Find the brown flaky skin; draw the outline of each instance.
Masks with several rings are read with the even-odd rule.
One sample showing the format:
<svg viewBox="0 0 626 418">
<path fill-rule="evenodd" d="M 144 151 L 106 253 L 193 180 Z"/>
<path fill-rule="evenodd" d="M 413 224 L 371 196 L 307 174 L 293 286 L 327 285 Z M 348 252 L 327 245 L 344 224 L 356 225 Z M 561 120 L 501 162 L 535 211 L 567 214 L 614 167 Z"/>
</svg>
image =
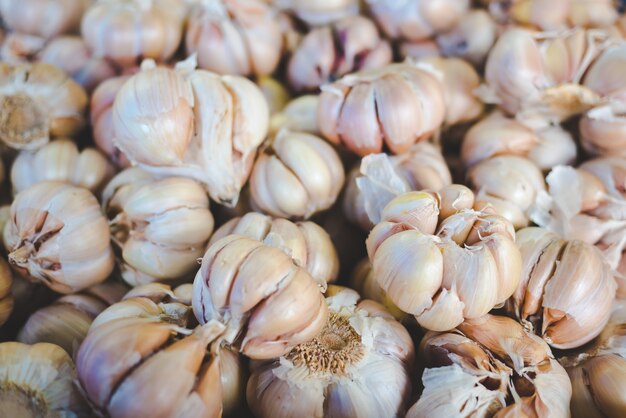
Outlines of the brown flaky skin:
<svg viewBox="0 0 626 418">
<path fill-rule="evenodd" d="M 297 266 L 291 257 L 279 249 L 267 245 L 259 241 L 239 235 L 229 235 L 213 243 L 208 249 L 202 260 L 202 265 L 194 280 L 193 307 L 196 316 L 202 325 L 216 319 L 226 326 L 225 340 L 250 358 L 267 359 L 280 356 L 288 352 L 292 347 L 313 337 L 322 329 L 328 316 L 328 309 L 319 288 L 325 289 L 326 284 L 314 278 L 302 268 Z"/>
</svg>

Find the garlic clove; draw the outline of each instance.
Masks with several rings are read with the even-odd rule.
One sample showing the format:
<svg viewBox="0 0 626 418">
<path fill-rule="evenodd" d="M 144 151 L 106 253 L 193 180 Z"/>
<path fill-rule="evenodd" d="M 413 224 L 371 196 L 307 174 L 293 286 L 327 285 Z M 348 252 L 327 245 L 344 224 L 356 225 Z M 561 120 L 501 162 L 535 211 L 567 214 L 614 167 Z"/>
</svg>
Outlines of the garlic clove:
<svg viewBox="0 0 626 418">
<path fill-rule="evenodd" d="M 366 155 L 370 153 L 377 152 L 382 148 L 383 140 L 383 134 L 380 126 L 378 122 L 376 107 L 374 99 L 376 93 L 373 85 L 369 84 L 360 84 L 353 87 L 350 91 L 350 95 L 346 97 L 345 103 L 341 108 L 341 119 L 339 119 L 337 126 L 337 134 L 349 141 L 346 144 L 350 150 L 361 155 Z M 318 109 L 322 106 L 321 98 Z M 352 145 L 357 143 L 357 140 L 359 145 Z"/>
<path fill-rule="evenodd" d="M 404 223 L 426 234 L 433 234 L 436 229 L 439 211 L 437 199 L 432 194 L 425 192 L 419 192 L 407 192 L 396 197 L 385 206 L 382 212 L 382 219 L 389 222 Z"/>
</svg>

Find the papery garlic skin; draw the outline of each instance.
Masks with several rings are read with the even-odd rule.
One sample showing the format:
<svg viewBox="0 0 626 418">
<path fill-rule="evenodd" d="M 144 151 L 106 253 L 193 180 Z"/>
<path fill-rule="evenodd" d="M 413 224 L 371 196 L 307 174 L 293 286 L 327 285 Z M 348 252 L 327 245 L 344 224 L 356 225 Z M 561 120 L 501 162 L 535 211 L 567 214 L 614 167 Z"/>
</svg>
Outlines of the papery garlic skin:
<svg viewBox="0 0 626 418">
<path fill-rule="evenodd" d="M 304 36 L 290 58 L 287 69 L 287 74 L 290 85 L 298 91 L 307 90 L 314 90 L 325 84 L 349 73 L 366 69 L 373 69 L 382 67 L 392 61 L 392 49 L 387 41 L 382 40 L 374 23 L 365 17 L 361 16 L 351 16 L 335 22 L 331 25 L 314 28 Z"/>
<path fill-rule="evenodd" d="M 42 283 L 59 293 L 73 293 L 104 281 L 113 270 L 114 260 L 108 226 L 96 199 L 88 190 L 57 182 L 40 182 L 17 194 L 11 206 L 11 216 L 4 229 L 4 244 L 9 253 L 9 261 L 19 273 L 30 280 Z"/>
<path fill-rule="evenodd" d="M 330 310 L 330 317 L 323 330 L 312 340 L 296 347 L 284 356 L 265 362 L 254 363 L 247 389 L 248 405 L 257 417 L 283 417 L 306 416 L 319 418 L 327 416 L 342 417 L 403 416 L 405 406 L 410 394 L 409 368 L 413 360 L 414 348 L 408 332 L 381 306 L 371 301 L 357 302 L 359 297 L 356 292 L 346 289 L 327 299 Z"/>
<path fill-rule="evenodd" d="M 52 65 L 41 63 L 11 65 L 0 62 L 0 140 L 12 148 L 31 150 L 41 147 L 52 137 L 65 136 L 73 136 L 83 127 L 84 121 L 83 113 L 87 104 L 87 96 L 83 88 L 72 80 L 60 69 Z"/>
<path fill-rule="evenodd" d="M 254 75 L 258 76 L 271 74 L 277 66 L 281 57 L 283 42 L 281 29 L 273 10 L 261 0 L 217 0 L 208 2 L 198 2 L 190 11 L 185 37 L 186 50 L 188 54 L 196 53 L 199 67 L 216 73 L 249 76 Z"/>
<path fill-rule="evenodd" d="M 98 193 L 112 176 L 114 171 L 113 167 L 100 152 L 93 148 L 89 148 L 79 151 L 76 143 L 68 139 L 56 139 L 33 152 L 25 151 L 20 151 L 11 168 L 11 181 L 14 195 L 41 181 L 58 181 L 85 188 L 94 193 Z"/>
<path fill-rule="evenodd" d="M 369 258 L 373 266 L 373 273 L 378 283 L 398 308 L 415 316 L 420 325 L 430 330 L 443 331 L 453 329 L 466 319 L 478 318 L 497 306 L 502 305 L 516 289 L 521 269 L 521 256 L 515 244 L 514 230 L 512 224 L 489 207 L 479 211 L 473 210 L 474 196 L 470 190 L 461 185 L 450 185 L 437 192 L 410 192 L 402 194 L 390 201 L 383 210 L 381 220 L 370 233 L 366 242 Z"/>
<path fill-rule="evenodd" d="M 317 117 L 319 129 L 326 139 L 335 144 L 341 144 L 357 155 L 361 156 L 381 152 L 384 145 L 394 154 L 405 152 L 415 143 L 425 139 L 441 126 L 445 117 L 445 99 L 441 83 L 433 72 L 415 67 L 409 64 L 391 64 L 380 69 L 364 71 L 348 75 L 329 85 L 324 86 L 318 102 Z"/>
<path fill-rule="evenodd" d="M 14 302 L 14 298 L 12 293 L 13 275 L 9 265 L 3 257 L 0 261 L 0 326 L 2 326 L 9 318 L 13 310 Z"/>
<path fill-rule="evenodd" d="M 1 0 L 0 5 L 0 14 L 6 27 L 12 31 L 32 35 L 46 39 L 51 39 L 59 35 L 72 32 L 78 29 L 83 14 L 93 0 L 63 0 L 50 2 L 46 0 Z"/>
<path fill-rule="evenodd" d="M 315 213 L 329 208 L 336 200 L 343 186 L 345 178 L 343 166 L 338 154 L 329 144 L 320 138 L 309 134 L 282 130 L 263 149 L 255 162 L 250 179 L 250 190 L 253 204 L 264 212 L 274 216 L 288 218 L 307 219 Z"/>
<path fill-rule="evenodd" d="M 102 194 L 102 206 L 109 219 L 109 225 L 114 246 L 120 253 L 118 263 L 123 279 L 132 286 L 153 282 L 189 278 L 194 274 L 197 268 L 197 259 L 204 254 L 209 238 L 213 232 L 214 220 L 209 208 L 209 199 L 202 185 L 190 179 L 182 177 L 172 177 L 157 179 L 148 173 L 138 168 L 130 168 L 120 173 L 109 182 Z"/>
<path fill-rule="evenodd" d="M 330 23 L 348 16 L 359 15 L 359 0 L 328 0 L 312 2 L 308 0 L 272 0 L 274 6 L 288 11 L 294 14 L 301 20 L 310 25 L 321 25 Z"/>
</svg>

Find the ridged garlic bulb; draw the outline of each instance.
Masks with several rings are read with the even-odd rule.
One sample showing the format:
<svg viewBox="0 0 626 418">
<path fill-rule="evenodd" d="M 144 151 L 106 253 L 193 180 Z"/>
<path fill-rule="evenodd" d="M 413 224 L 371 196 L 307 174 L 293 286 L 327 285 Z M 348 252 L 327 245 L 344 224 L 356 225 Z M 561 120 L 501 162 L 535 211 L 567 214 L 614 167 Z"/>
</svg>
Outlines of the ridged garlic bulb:
<svg viewBox="0 0 626 418">
<path fill-rule="evenodd" d="M 35 36 L 46 39 L 52 39 L 62 34 L 74 32 L 78 29 L 84 12 L 92 2 L 92 0 L 61 0 L 57 1 L 39 0 L 1 0 L 0 5 L 0 13 L 5 27 L 16 32 Z"/>
</svg>

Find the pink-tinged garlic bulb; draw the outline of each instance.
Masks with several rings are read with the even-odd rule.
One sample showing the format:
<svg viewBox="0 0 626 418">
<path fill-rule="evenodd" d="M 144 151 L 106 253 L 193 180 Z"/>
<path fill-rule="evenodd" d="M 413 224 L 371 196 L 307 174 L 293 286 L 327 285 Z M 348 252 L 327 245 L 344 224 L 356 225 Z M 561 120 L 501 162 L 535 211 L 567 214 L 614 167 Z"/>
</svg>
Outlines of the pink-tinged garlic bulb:
<svg viewBox="0 0 626 418">
<path fill-rule="evenodd" d="M 3 256 L 0 260 L 0 326 L 2 326 L 9 318 L 13 310 L 14 302 L 14 297 L 12 293 L 13 275 L 9 265 Z"/>
<path fill-rule="evenodd" d="M 0 62 L 0 140 L 11 148 L 32 150 L 40 147 L 47 143 L 51 137 L 75 135 L 84 125 L 84 113 L 88 98 L 82 87 L 69 78 L 64 71 L 52 65 L 41 63 L 11 65 Z"/>
<path fill-rule="evenodd" d="M 366 0 L 369 9 L 377 22 L 388 36 L 394 39 L 402 39 L 412 41 L 422 40 L 430 37 L 438 32 L 445 32 L 453 28 L 467 12 L 470 4 L 470 0 L 402 0 L 393 2 L 382 0 Z"/>
<path fill-rule="evenodd" d="M 267 245 L 280 249 L 292 258 L 297 265 L 303 268 L 313 277 L 326 283 L 335 282 L 339 271 L 339 261 L 336 249 L 327 232 L 321 227 L 315 223 L 308 221 L 293 223 L 285 219 L 273 218 L 259 213 L 249 212 L 241 217 L 233 218 L 218 229 L 211 238 L 209 245 L 231 234 L 245 236 L 260 241 Z"/>
<path fill-rule="evenodd" d="M 218 73 L 248 76 L 270 75 L 276 68 L 280 60 L 283 46 L 282 31 L 273 9 L 261 0 L 207 0 L 198 2 L 191 10 L 185 36 L 186 50 L 188 54 L 196 53 L 199 67 Z"/>
<path fill-rule="evenodd" d="M 291 86 L 297 90 L 315 90 L 322 85 L 355 71 L 379 68 L 392 62 L 392 50 L 390 45 L 386 40 L 382 40 L 374 23 L 366 17 L 360 16 L 351 16 L 336 22 L 331 25 L 323 26 L 313 29 L 305 35 L 291 57 L 287 69 L 287 75 Z"/>
<path fill-rule="evenodd" d="M 191 179 L 183 177 L 170 177 L 158 179 L 139 168 L 130 168 L 121 172 L 110 181 L 102 193 L 102 207 L 108 218 L 113 244 L 119 255 L 118 263 L 123 279 L 132 286 L 153 282 L 191 278 L 197 269 L 197 260 L 204 254 L 209 239 L 213 231 L 214 220 L 209 208 L 209 199 L 202 185 Z"/>
<path fill-rule="evenodd" d="M 11 168 L 11 181 L 14 195 L 41 181 L 56 181 L 66 183 L 85 188 L 96 194 L 100 192 L 106 183 L 113 175 L 114 169 L 104 156 L 97 150 L 93 148 L 85 148 L 80 152 L 75 142 L 68 139 L 57 139 L 47 144 L 35 151 L 20 151 Z"/>
<path fill-rule="evenodd" d="M 382 219 L 369 234 L 366 242 L 368 254 L 376 281 L 399 309 L 415 316 L 418 323 L 425 328 L 436 331 L 452 330 L 466 319 L 479 318 L 497 306 L 501 306 L 513 293 L 517 287 L 521 268 L 521 255 L 515 244 L 515 234 L 511 224 L 489 207 L 479 211 L 473 209 L 474 195 L 467 187 L 459 185 L 450 185 L 437 192 L 410 192 L 400 195 L 389 202 L 382 212 Z"/>
<path fill-rule="evenodd" d="M 497 37 L 497 29 L 496 24 L 492 17 L 486 11 L 479 9 L 474 9 L 463 15 L 457 24 L 449 30 L 438 34 L 435 39 L 439 50 L 443 56 L 463 58 L 474 65 L 481 65 L 485 60 Z"/>
<path fill-rule="evenodd" d="M 20 274 L 32 281 L 41 282 L 55 291 L 62 293 L 73 293 L 104 281 L 112 271 L 114 266 L 114 258 L 110 243 L 110 235 L 106 219 L 101 212 L 97 199 L 86 189 L 57 182 L 40 182 L 16 195 L 11 207 L 11 216 L 4 229 L 4 244 L 9 253 L 9 261 Z"/>
<path fill-rule="evenodd" d="M 51 39 L 63 34 L 74 32 L 78 29 L 84 12 L 91 4 L 93 0 L 61 0 L 57 1 L 41 0 L 1 0 L 0 5 L 0 13 L 4 25 L 12 31 L 35 36 L 45 39 Z"/>
<path fill-rule="evenodd" d="M 94 57 L 82 38 L 78 36 L 60 36 L 50 41 L 37 55 L 37 60 L 46 63 L 58 66 L 71 76 L 71 78 L 79 84 L 86 90 L 90 92 L 103 81 L 116 75 L 118 70 L 106 59 L 98 57 Z"/>
<path fill-rule="evenodd" d="M 453 331 L 446 333 L 428 333 L 421 342 L 419 350 L 425 362 L 425 368 L 422 378 L 424 389 L 420 398 L 407 414 L 406 418 L 431 417 L 489 417 L 504 418 L 525 417 L 548 418 L 569 418 L 572 389 L 567 373 L 555 359 L 548 345 L 538 337 L 525 331 L 523 327 L 512 319 L 488 314 L 478 319 L 466 321 Z"/>
<path fill-rule="evenodd" d="M 359 14 L 359 0 L 321 0 L 317 1 L 303 0 L 271 0 L 275 7 L 291 12 L 299 19 L 310 25 L 321 25 L 328 24 L 348 16 L 354 16 Z"/>
<path fill-rule="evenodd" d="M 436 74 L 429 69 L 418 68 L 409 64 L 391 64 L 383 68 L 350 74 L 331 84 L 322 87 L 317 110 L 317 118 L 319 129 L 326 139 L 335 144 L 341 144 L 359 156 L 382 152 L 384 145 L 394 154 L 405 152 L 415 143 L 425 139 L 441 126 L 445 119 L 446 108 L 443 88 Z"/>
<path fill-rule="evenodd" d="M 522 271 L 519 285 L 507 305 L 508 310 L 518 318 L 525 326 L 539 335 L 552 347 L 566 349 L 579 347 L 595 338 L 607 324 L 616 290 L 613 270 L 609 266 L 598 249 L 591 245 L 579 240 L 565 240 L 558 235 L 538 227 L 529 227 L 517 232 L 517 244 L 522 255 Z"/>
<path fill-rule="evenodd" d="M 330 313 L 322 331 L 310 341 L 300 344 L 281 357 L 263 362 L 254 362 L 247 388 L 248 405 L 255 415 L 261 418 L 282 418 L 299 416 L 322 417 L 402 417 L 411 392 L 410 369 L 414 355 L 414 347 L 407 330 L 379 305 L 371 301 L 362 301 L 358 303 L 359 295 L 351 289 L 344 289 L 327 299 Z"/>
<path fill-rule="evenodd" d="M 184 22 L 188 7 L 185 2 L 176 0 L 108 0 L 94 2 L 89 8 L 82 19 L 81 26 L 82 36 L 95 57 L 106 58 L 123 67 L 131 67 L 137 65 L 145 58 L 150 58 L 162 62 L 166 61 L 171 58 L 178 48 L 181 41 Z"/>
<path fill-rule="evenodd" d="M 317 122 L 317 110 L 319 99 L 319 95 L 303 95 L 289 101 L 279 113 L 272 114 L 270 121 L 270 136 L 274 136 L 283 128 L 293 131 L 309 133 L 314 135 L 321 136 Z"/>
<path fill-rule="evenodd" d="M 239 235 L 230 235 L 213 243 L 208 249 L 202 260 L 202 265 L 194 280 L 193 307 L 196 316 L 201 324 L 211 323 L 216 320 L 225 325 L 224 342 L 252 359 L 268 359 L 287 354 L 293 346 L 308 341 L 320 332 L 328 318 L 328 310 L 320 289 L 325 290 L 326 282 L 312 276 L 303 268 L 298 266 L 292 258 L 281 250 L 254 239 Z"/>
<path fill-rule="evenodd" d="M 250 173 L 257 148 L 265 138 L 269 123 L 269 113 L 266 101 L 258 87 L 247 79 L 237 76 L 222 76 L 203 70 L 194 70 L 195 64 L 192 56 L 189 61 L 179 63 L 176 69 L 156 67 L 154 62 L 146 61 L 141 71 L 128 79 L 118 92 L 114 101 L 112 119 L 114 131 L 113 142 L 130 160 L 152 173 L 164 176 L 181 176 L 190 177 L 205 184 L 210 195 L 215 201 L 231 206 L 236 205 L 241 189 Z"/>
<path fill-rule="evenodd" d="M 338 154 L 327 142 L 311 134 L 282 130 L 265 145 L 254 164 L 250 180 L 250 189 L 252 204 L 264 212 L 273 216 L 288 218 L 307 219 L 316 213 L 328 209 L 336 200 L 343 186 L 345 178 L 344 169 Z"/>
<path fill-rule="evenodd" d="M 76 359 L 79 380 L 92 404 L 102 412 L 114 418 L 126 418 L 142 416 L 179 417 L 218 417 L 225 413 L 232 412 L 231 408 L 242 401 L 240 395 L 244 382 L 244 375 L 238 355 L 225 349 L 219 350 L 219 338 L 224 326 L 214 321 L 195 329 L 188 301 L 184 295 L 188 293 L 186 288 L 180 295 L 179 288 L 173 291 L 167 286 L 154 283 L 129 292 L 122 301 L 111 306 L 102 312 L 94 321 L 78 352 Z"/>
<path fill-rule="evenodd" d="M 343 211 L 348 219 L 365 230 L 369 230 L 380 220 L 382 211 L 388 202 L 398 195 L 408 191 L 429 189 L 438 190 L 452 183 L 451 174 L 439 147 L 427 142 L 421 142 L 411 147 L 407 152 L 393 156 L 385 154 L 375 154 L 364 157 L 361 162 L 359 167 L 355 167 L 350 173 L 343 199 Z"/>
</svg>

